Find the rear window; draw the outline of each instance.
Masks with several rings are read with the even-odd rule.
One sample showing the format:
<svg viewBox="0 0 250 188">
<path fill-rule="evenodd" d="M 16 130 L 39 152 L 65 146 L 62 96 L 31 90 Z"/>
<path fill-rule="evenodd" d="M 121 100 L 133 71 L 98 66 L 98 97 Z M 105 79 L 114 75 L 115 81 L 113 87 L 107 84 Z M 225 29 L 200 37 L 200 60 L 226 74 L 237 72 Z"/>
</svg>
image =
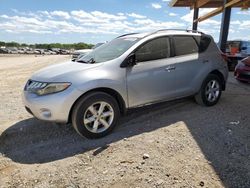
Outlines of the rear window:
<svg viewBox="0 0 250 188">
<path fill-rule="evenodd" d="M 211 42 L 211 39 L 209 37 L 205 36 L 194 36 L 195 39 L 199 47 L 199 52 L 201 53 L 207 50 L 208 47 Z"/>
<path fill-rule="evenodd" d="M 189 54 L 196 53 L 200 50 L 199 49 L 196 42 L 192 36 L 174 36 L 173 38 L 175 46 L 175 55 L 178 56 L 185 55 Z"/>
</svg>

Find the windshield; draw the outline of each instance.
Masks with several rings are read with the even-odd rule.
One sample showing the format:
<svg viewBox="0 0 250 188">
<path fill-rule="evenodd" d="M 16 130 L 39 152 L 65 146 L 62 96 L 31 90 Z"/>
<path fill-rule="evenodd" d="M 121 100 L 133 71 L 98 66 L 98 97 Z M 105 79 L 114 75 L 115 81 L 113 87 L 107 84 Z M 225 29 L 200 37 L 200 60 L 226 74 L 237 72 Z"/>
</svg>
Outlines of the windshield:
<svg viewBox="0 0 250 188">
<path fill-rule="evenodd" d="M 131 38 L 117 38 L 113 40 L 108 43 L 106 43 L 95 49 L 93 51 L 79 59 L 78 62 L 89 63 L 99 63 L 107 61 L 112 60 L 119 57 L 138 41 L 140 39 L 133 37 L 129 37 Z"/>
<path fill-rule="evenodd" d="M 94 49 L 95 49 L 100 46 L 104 44 L 105 43 L 97 43 L 96 45 L 91 48 Z"/>
</svg>

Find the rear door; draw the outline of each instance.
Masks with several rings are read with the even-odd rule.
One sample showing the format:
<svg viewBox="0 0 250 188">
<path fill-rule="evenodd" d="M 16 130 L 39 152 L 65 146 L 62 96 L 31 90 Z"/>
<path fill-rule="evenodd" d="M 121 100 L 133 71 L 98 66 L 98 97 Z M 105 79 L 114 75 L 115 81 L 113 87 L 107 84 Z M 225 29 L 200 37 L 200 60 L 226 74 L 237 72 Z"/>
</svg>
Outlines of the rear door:
<svg viewBox="0 0 250 188">
<path fill-rule="evenodd" d="M 198 36 L 196 37 L 186 35 L 188 36 L 173 36 L 173 43 L 175 47 L 175 61 L 176 61 L 175 65 L 176 71 L 175 70 L 176 78 L 176 91 L 177 97 L 185 96 L 194 94 L 202 81 L 207 74 L 209 73 L 210 69 L 210 58 L 203 53 L 206 49 L 211 41 L 210 37 L 207 40 L 209 41 L 204 41 L 204 39 Z"/>
</svg>

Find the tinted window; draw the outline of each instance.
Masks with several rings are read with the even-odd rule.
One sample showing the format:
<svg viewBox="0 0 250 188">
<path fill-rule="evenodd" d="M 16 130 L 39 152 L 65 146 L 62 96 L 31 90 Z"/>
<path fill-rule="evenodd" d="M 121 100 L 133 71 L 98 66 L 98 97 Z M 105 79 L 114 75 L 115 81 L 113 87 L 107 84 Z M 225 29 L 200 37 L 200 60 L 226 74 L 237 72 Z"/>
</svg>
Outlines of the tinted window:
<svg viewBox="0 0 250 188">
<path fill-rule="evenodd" d="M 167 37 L 162 37 L 150 41 L 145 44 L 138 49 L 135 54 L 136 56 L 136 61 L 139 62 L 149 61 L 154 60 L 161 59 L 165 58 L 170 57 L 170 47 L 169 38 Z"/>
<path fill-rule="evenodd" d="M 201 37 L 196 36 L 194 37 L 199 47 L 199 52 L 204 52 L 208 47 L 211 41 L 211 39 L 210 38 L 205 36 L 201 36 Z"/>
<path fill-rule="evenodd" d="M 176 56 L 185 55 L 195 53 L 199 51 L 198 47 L 196 42 L 192 36 L 175 36 L 174 38 L 173 36 L 175 47 L 175 52 Z"/>
</svg>

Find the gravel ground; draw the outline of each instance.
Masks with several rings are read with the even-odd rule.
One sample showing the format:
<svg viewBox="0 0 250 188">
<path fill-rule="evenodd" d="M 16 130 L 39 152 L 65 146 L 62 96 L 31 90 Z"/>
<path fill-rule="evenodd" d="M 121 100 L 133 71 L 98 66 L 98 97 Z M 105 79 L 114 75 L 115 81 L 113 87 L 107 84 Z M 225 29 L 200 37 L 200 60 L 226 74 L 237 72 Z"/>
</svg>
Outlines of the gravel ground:
<svg viewBox="0 0 250 188">
<path fill-rule="evenodd" d="M 35 119 L 25 112 L 21 99 L 21 91 L 26 81 L 33 72 L 47 65 L 66 61 L 71 57 L 67 56 L 0 56 L 0 144 L 0 187 L 119 187 L 211 187 L 250 187 L 250 118 L 249 114 L 250 100 L 250 85 L 238 83 L 231 74 L 227 86 L 227 91 L 223 93 L 221 100 L 216 106 L 207 108 L 195 104 L 192 98 L 184 99 L 141 108 L 130 111 L 126 116 L 122 118 L 119 124 L 112 134 L 104 138 L 96 140 L 89 140 L 79 137 L 70 125 L 58 125 L 53 123 L 43 122 Z"/>
</svg>

